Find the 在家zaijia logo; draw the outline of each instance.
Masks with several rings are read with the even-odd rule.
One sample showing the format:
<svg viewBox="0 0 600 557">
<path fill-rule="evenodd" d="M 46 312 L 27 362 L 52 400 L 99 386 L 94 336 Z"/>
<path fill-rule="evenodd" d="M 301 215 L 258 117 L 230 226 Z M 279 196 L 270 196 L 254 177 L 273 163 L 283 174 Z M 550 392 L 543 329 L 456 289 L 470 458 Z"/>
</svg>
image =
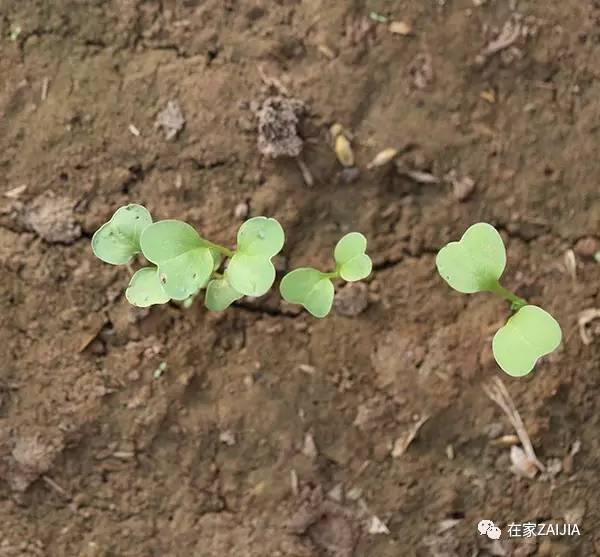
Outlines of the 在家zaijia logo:
<svg viewBox="0 0 600 557">
<path fill-rule="evenodd" d="M 494 525 L 493 521 L 489 520 L 480 520 L 477 526 L 478 531 L 480 535 L 487 535 L 490 539 L 494 540 L 498 540 L 501 535 L 501 529 Z"/>
</svg>

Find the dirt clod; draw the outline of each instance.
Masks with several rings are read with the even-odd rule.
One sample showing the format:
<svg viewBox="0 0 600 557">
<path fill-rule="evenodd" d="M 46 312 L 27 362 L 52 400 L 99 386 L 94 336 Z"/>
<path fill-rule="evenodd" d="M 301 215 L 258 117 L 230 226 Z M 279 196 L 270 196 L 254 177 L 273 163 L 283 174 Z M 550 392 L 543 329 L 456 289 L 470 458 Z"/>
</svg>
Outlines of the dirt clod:
<svg viewBox="0 0 600 557">
<path fill-rule="evenodd" d="M 334 307 L 337 313 L 342 315 L 351 317 L 356 316 L 365 311 L 369 304 L 368 289 L 367 285 L 361 282 L 349 283 L 337 292 L 334 301 Z"/>
<path fill-rule="evenodd" d="M 47 242 L 70 244 L 82 236 L 82 229 L 75 219 L 73 212 L 74 202 L 69 198 L 55 194 L 49 191 L 37 197 L 26 207 L 23 219 L 25 224 Z"/>
<path fill-rule="evenodd" d="M 280 96 L 273 96 L 266 99 L 257 111 L 258 125 L 258 151 L 265 156 L 276 158 L 283 156 L 292 157 L 298 157 L 302 151 L 303 141 L 298 132 L 299 119 L 306 111 L 306 105 L 301 100 Z"/>
</svg>

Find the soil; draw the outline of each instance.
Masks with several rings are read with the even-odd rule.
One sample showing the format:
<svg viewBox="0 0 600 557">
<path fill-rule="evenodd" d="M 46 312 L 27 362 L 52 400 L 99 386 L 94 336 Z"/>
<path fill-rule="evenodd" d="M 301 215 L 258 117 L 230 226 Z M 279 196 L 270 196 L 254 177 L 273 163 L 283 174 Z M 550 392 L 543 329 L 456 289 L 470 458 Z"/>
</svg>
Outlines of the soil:
<svg viewBox="0 0 600 557">
<path fill-rule="evenodd" d="M 600 338 L 596 320 L 582 337 L 578 322 L 583 311 L 600 307 L 600 264 L 592 257 L 600 248 L 600 67 L 600 1 L 327 0 L 0 0 L 0 555 L 107 557 L 193 556 L 212 557 L 331 557 L 600 555 L 599 465 Z M 329 317 L 319 321 L 270 295 L 212 315 L 199 303 L 187 310 L 173 304 L 141 310 L 128 306 L 123 294 L 131 270 L 103 264 L 91 255 L 90 236 L 120 205 L 144 203 L 156 218 L 179 218 L 196 225 L 206 237 L 230 246 L 244 214 L 277 217 L 288 234 L 280 267 L 330 266 L 332 248 L 341 234 L 354 229 L 366 234 L 375 265 L 367 288 L 347 289 Z M 527 378 L 512 379 L 501 372 L 491 357 L 491 336 L 510 313 L 506 304 L 487 295 L 464 296 L 450 290 L 435 272 L 434 253 L 476 221 L 487 221 L 499 228 L 509 249 L 505 285 L 554 314 L 563 327 L 564 343 Z M 256 107 L 272 96 L 299 99 L 307 108 L 297 130 L 303 141 L 302 158 L 315 181 L 308 187 L 296 159 L 262 157 L 258 150 Z M 550 469 L 531 480 L 510 472 L 511 424 L 482 388 L 494 377 L 502 378 L 519 411 L 539 457 Z M 582 535 L 508 539 L 505 531 L 511 522 L 577 522 Z M 339 122 L 352 141 L 357 170 L 344 170 L 337 161 L 327 130 Z M 504 531 L 498 542 L 476 533 L 479 520 L 490 519 Z M 376 153 L 392 147 L 399 150 L 397 161 L 366 170 Z M 409 24 L 410 34 L 391 33 L 384 18 Z M 408 445 L 403 441 L 419 422 L 422 426 Z"/>
</svg>

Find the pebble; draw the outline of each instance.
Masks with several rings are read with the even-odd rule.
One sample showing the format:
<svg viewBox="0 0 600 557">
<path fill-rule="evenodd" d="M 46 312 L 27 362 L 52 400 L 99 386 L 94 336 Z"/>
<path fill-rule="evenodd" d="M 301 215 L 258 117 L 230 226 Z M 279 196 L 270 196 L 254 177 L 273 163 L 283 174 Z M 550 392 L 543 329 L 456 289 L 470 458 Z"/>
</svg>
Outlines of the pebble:
<svg viewBox="0 0 600 557">
<path fill-rule="evenodd" d="M 249 208 L 248 203 L 244 202 L 239 202 L 236 206 L 234 210 L 234 216 L 238 219 L 243 219 L 247 217 L 249 213 Z"/>
<path fill-rule="evenodd" d="M 360 176 L 360 171 L 357 167 L 353 166 L 351 167 L 347 167 L 341 170 L 338 174 L 339 183 L 340 182 L 347 185 L 356 182 Z"/>
<path fill-rule="evenodd" d="M 573 248 L 574 252 L 581 257 L 586 258 L 593 259 L 595 255 L 600 249 L 600 240 L 592 236 L 586 236 L 578 240 Z"/>
</svg>

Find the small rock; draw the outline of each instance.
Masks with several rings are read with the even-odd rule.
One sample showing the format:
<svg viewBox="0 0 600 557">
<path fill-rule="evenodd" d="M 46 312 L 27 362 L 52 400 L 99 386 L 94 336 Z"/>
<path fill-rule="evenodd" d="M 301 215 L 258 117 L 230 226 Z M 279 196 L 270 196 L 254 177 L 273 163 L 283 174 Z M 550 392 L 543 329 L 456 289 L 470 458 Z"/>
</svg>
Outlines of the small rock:
<svg viewBox="0 0 600 557">
<path fill-rule="evenodd" d="M 362 495 L 362 489 L 358 487 L 354 487 L 348 491 L 346 495 L 349 500 L 353 501 L 357 501 Z"/>
<path fill-rule="evenodd" d="M 225 444 L 230 447 L 235 445 L 236 441 L 234 433 L 230 430 L 226 430 L 221 432 L 219 436 L 219 440 L 220 442 Z"/>
<path fill-rule="evenodd" d="M 360 176 L 360 171 L 357 167 L 351 166 L 353 167 L 346 167 L 341 170 L 338 174 L 338 178 L 339 182 L 347 185 L 356 182 Z"/>
<path fill-rule="evenodd" d="M 586 236 L 578 240 L 573 248 L 574 252 L 581 257 L 586 258 L 593 259 L 595 255 L 600 249 L 600 240 L 594 237 L 590 236 Z"/>
<path fill-rule="evenodd" d="M 459 201 L 466 201 L 473 192 L 475 188 L 475 183 L 473 179 L 467 176 L 464 177 L 453 182 L 453 193 L 455 198 Z"/>
<path fill-rule="evenodd" d="M 318 453 L 316 444 L 313 435 L 310 433 L 306 433 L 304 440 L 304 444 L 302 449 L 302 453 L 309 458 L 313 459 L 317 457 Z"/>
<path fill-rule="evenodd" d="M 342 503 L 343 499 L 343 484 L 339 483 L 338 483 L 327 493 L 327 497 L 330 499 L 339 503 Z"/>
<path fill-rule="evenodd" d="M 106 352 L 106 348 L 104 343 L 99 339 L 96 339 L 90 343 L 89 348 L 92 354 L 99 356 L 104 355 Z"/>
<path fill-rule="evenodd" d="M 243 219 L 247 217 L 249 213 L 249 207 L 248 203 L 244 202 L 239 202 L 234 209 L 234 216 L 238 219 Z"/>
<path fill-rule="evenodd" d="M 337 313 L 346 316 L 355 316 L 360 314 L 367 308 L 369 301 L 367 285 L 361 282 L 356 282 L 348 284 L 337 293 L 334 302 L 334 307 Z"/>
<path fill-rule="evenodd" d="M 369 522 L 368 529 L 368 533 L 373 535 L 380 534 L 384 534 L 388 535 L 390 532 L 387 526 L 376 516 L 372 516 Z"/>
</svg>

